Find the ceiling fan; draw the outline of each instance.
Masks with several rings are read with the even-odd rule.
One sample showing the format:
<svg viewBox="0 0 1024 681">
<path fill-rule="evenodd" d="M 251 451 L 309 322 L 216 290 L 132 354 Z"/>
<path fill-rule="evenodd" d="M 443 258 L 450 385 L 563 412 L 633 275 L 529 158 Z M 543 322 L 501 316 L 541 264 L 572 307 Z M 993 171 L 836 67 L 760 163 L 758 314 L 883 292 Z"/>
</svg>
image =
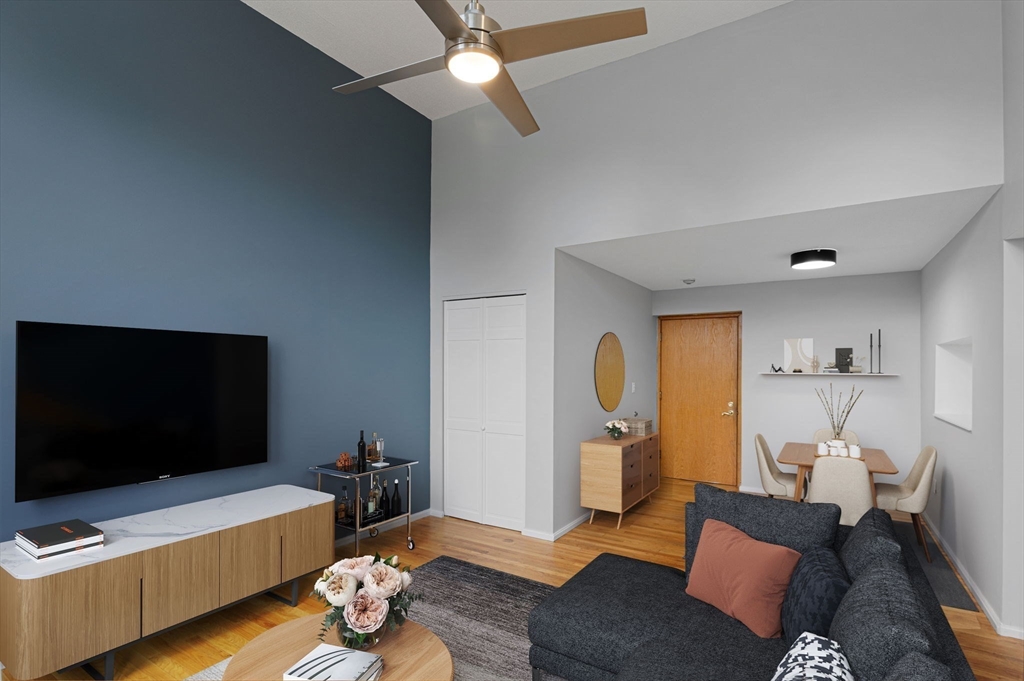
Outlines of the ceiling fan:
<svg viewBox="0 0 1024 681">
<path fill-rule="evenodd" d="M 641 8 L 606 13 L 510 29 L 502 29 L 498 23 L 485 14 L 484 7 L 476 0 L 471 0 L 461 16 L 445 0 L 415 0 L 445 38 L 445 51 L 442 55 L 332 88 L 342 94 L 349 94 L 447 68 L 456 77 L 466 82 L 475 83 L 523 137 L 538 131 L 539 127 L 516 86 L 503 65 L 536 57 L 592 45 L 647 34 L 645 10 Z"/>
</svg>

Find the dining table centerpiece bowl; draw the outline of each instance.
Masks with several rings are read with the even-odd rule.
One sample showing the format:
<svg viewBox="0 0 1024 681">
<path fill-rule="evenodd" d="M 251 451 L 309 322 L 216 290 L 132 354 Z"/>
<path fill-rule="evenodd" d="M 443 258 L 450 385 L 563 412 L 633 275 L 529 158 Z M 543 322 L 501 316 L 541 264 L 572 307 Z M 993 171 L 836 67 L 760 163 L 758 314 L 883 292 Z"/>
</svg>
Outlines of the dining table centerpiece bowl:
<svg viewBox="0 0 1024 681">
<path fill-rule="evenodd" d="M 408 609 L 420 595 L 408 592 L 412 579 L 409 565 L 401 566 L 397 555 L 384 559 L 376 555 L 342 559 L 328 567 L 314 585 L 311 595 L 331 607 L 325 618 L 319 637 L 322 641 L 328 630 L 335 626 L 342 644 L 350 648 L 364 650 L 376 645 L 387 631 L 393 631 L 404 624 L 408 616 Z"/>
<path fill-rule="evenodd" d="M 623 436 L 629 432 L 628 425 L 622 420 L 614 420 L 606 423 L 605 426 L 605 430 L 613 440 L 620 440 Z"/>
</svg>

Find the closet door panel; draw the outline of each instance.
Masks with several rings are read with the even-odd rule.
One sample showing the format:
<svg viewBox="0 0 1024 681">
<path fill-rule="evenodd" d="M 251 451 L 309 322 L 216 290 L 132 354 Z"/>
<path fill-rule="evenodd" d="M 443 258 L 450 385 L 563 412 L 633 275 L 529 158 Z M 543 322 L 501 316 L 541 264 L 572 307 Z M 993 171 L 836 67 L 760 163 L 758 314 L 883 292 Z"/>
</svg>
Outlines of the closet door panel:
<svg viewBox="0 0 1024 681">
<path fill-rule="evenodd" d="M 483 307 L 480 300 L 450 301 L 445 303 L 444 386 L 444 474 L 445 478 L 444 511 L 446 515 L 478 522 L 482 521 L 483 442 Z"/>
<path fill-rule="evenodd" d="M 525 522 L 525 307 L 523 296 L 488 299 L 484 301 L 484 479 L 484 523 L 517 530 L 523 529 Z"/>
</svg>

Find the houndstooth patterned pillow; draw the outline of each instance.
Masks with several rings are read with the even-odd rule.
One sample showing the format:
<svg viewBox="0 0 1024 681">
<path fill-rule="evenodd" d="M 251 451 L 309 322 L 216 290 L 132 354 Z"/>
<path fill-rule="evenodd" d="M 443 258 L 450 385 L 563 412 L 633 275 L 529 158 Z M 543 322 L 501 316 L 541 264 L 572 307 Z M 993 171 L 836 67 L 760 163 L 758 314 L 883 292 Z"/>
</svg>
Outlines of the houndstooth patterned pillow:
<svg viewBox="0 0 1024 681">
<path fill-rule="evenodd" d="M 798 637 L 779 665 L 772 681 L 855 681 L 848 662 L 839 644 L 834 641 L 805 631 Z"/>
</svg>

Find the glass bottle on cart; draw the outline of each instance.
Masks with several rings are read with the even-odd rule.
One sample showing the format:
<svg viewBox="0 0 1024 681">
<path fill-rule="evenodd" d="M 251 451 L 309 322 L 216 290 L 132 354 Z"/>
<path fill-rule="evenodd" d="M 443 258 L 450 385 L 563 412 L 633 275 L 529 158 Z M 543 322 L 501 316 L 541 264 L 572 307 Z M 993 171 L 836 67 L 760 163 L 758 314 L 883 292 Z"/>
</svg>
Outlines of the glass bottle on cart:
<svg viewBox="0 0 1024 681">
<path fill-rule="evenodd" d="M 388 492 L 387 486 L 388 484 L 387 479 L 384 479 L 383 484 L 383 490 L 380 499 L 380 507 L 384 515 L 384 520 L 390 519 L 392 515 L 391 501 Z"/>
<path fill-rule="evenodd" d="M 391 499 L 391 517 L 393 518 L 402 515 L 402 501 L 399 492 L 399 480 L 395 479 L 394 493 Z"/>
</svg>

